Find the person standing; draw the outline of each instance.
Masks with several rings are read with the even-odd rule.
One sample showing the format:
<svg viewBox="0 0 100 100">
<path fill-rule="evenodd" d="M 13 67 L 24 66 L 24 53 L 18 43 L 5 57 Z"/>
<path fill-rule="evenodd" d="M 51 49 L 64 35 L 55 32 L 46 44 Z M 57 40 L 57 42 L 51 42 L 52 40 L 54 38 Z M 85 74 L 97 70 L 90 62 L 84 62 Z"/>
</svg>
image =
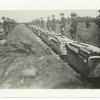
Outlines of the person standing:
<svg viewBox="0 0 100 100">
<path fill-rule="evenodd" d="M 40 20 L 40 25 L 41 23 L 40 27 L 43 28 L 44 28 L 45 25 L 43 24 L 45 23 L 43 19 L 43 17 L 41 17 Z"/>
<path fill-rule="evenodd" d="M 10 30 L 10 19 L 9 18 L 5 19 L 7 20 L 7 26 L 6 24 L 7 28 L 7 35 Z"/>
<path fill-rule="evenodd" d="M 60 18 L 61 16 L 60 23 L 60 30 L 62 35 L 64 35 L 65 30 L 66 22 L 67 19 L 64 17 L 64 13 L 60 13 Z"/>
<path fill-rule="evenodd" d="M 90 28 L 90 24 L 89 17 L 87 16 L 85 21 L 86 27 L 86 28 Z"/>
<path fill-rule="evenodd" d="M 4 32 L 5 35 L 7 32 L 7 21 L 5 17 L 2 17 L 2 22 L 3 20 L 2 24 Z"/>
<path fill-rule="evenodd" d="M 98 33 L 99 37 L 98 35 L 99 41 L 100 43 L 100 10 L 98 10 L 99 14 L 96 18 L 95 21 L 96 25 L 97 23 L 99 34 Z"/>
<path fill-rule="evenodd" d="M 16 21 L 14 19 L 10 19 L 10 30 L 14 29 L 15 25 L 16 25 Z"/>
<path fill-rule="evenodd" d="M 98 26 L 99 29 L 100 27 L 100 10 L 98 10 L 99 14 L 96 18 L 95 21 Z"/>
<path fill-rule="evenodd" d="M 71 14 L 71 19 L 70 32 L 72 39 L 75 39 L 76 37 L 77 29 L 78 21 L 76 15 L 77 17 L 77 14 L 73 12 Z"/>
<path fill-rule="evenodd" d="M 50 32 L 51 28 L 51 22 L 50 17 L 47 17 L 46 27 L 48 31 L 49 30 Z"/>
<path fill-rule="evenodd" d="M 56 31 L 56 22 L 55 15 L 52 15 L 51 25 L 52 31 Z"/>
</svg>

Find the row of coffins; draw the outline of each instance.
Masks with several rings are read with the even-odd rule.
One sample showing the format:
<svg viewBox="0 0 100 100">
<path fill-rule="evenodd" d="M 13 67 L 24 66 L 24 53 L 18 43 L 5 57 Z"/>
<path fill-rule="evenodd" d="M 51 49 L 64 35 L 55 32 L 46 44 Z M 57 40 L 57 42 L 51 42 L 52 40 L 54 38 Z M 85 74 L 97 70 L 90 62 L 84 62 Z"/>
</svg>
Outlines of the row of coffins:
<svg viewBox="0 0 100 100">
<path fill-rule="evenodd" d="M 85 76 L 89 78 L 94 77 L 100 77 L 100 48 L 86 43 L 80 43 L 76 41 L 74 41 L 66 37 L 59 34 L 60 33 L 50 32 L 46 30 L 36 26 L 30 25 L 31 26 L 27 26 L 38 36 L 47 44 L 58 54 L 62 57 L 63 57 L 67 60 L 68 64 L 78 72 Z"/>
</svg>

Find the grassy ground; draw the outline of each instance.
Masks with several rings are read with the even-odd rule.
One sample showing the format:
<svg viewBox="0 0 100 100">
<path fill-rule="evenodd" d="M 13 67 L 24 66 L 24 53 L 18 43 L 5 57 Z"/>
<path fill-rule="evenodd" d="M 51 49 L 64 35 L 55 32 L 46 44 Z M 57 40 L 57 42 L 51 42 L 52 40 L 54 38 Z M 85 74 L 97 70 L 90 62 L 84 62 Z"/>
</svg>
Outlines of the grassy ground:
<svg viewBox="0 0 100 100">
<path fill-rule="evenodd" d="M 77 34 L 76 39 L 77 40 L 81 42 L 89 42 L 93 44 L 100 45 L 99 38 L 100 34 L 100 30 L 99 30 L 97 25 L 93 22 L 91 23 L 89 24 L 91 24 L 90 28 L 86 28 L 86 27 L 85 23 L 79 23 L 78 25 L 77 32 L 76 36 Z M 70 33 L 69 29 L 70 31 L 70 25 L 66 24 L 64 35 L 70 38 L 71 38 Z M 56 32 L 60 32 L 59 27 L 58 25 L 56 31 Z"/>
</svg>

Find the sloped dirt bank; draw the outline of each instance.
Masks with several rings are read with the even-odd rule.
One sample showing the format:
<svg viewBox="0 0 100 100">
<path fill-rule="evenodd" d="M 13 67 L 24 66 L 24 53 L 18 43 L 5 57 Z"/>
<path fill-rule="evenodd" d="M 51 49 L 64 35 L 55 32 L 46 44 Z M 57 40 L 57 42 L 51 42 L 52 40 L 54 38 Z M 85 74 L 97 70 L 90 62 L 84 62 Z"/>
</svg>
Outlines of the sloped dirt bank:
<svg viewBox="0 0 100 100">
<path fill-rule="evenodd" d="M 59 88 L 63 86 L 60 86 L 64 84 L 65 88 L 87 88 L 86 85 L 83 84 L 77 76 L 77 75 L 69 66 L 54 55 L 51 52 L 49 55 L 38 41 L 33 32 L 27 28 L 24 24 L 18 24 L 12 32 L 8 34 L 7 40 L 5 44 L 0 46 L 0 88 Z"/>
</svg>

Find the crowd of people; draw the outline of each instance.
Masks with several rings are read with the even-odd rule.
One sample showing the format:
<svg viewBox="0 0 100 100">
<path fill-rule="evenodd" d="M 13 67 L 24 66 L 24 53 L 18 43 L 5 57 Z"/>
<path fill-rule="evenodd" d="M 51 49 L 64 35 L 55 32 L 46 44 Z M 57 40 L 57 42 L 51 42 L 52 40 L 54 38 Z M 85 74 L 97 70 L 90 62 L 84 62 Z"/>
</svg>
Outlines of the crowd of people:
<svg viewBox="0 0 100 100">
<path fill-rule="evenodd" d="M 51 15 L 51 17 L 48 16 L 46 22 L 43 18 L 42 16 L 39 20 L 39 18 L 32 21 L 32 24 L 36 25 L 42 28 L 45 28 L 50 31 L 56 31 L 56 27 L 59 26 L 60 31 L 61 35 L 64 35 L 66 25 L 67 23 L 70 27 L 70 35 L 72 39 L 76 38 L 77 29 L 78 23 L 84 22 L 86 26 L 86 28 L 88 28 L 92 25 L 89 23 L 94 22 L 98 25 L 98 28 L 100 28 L 100 10 L 97 11 L 99 11 L 99 15 L 95 18 L 90 17 L 86 16 L 88 17 L 82 17 L 76 16 L 78 15 L 74 12 L 73 11 L 70 15 L 70 17 L 66 18 L 65 17 L 64 13 L 60 13 L 60 19 L 56 19 L 55 16 L 56 15 Z"/>
<path fill-rule="evenodd" d="M 55 15 L 51 15 L 51 17 L 48 16 L 47 19 L 46 23 L 43 18 L 42 16 L 39 20 L 39 18 L 34 20 L 33 22 L 32 20 L 32 24 L 36 25 L 42 28 L 45 28 L 50 31 L 56 31 L 56 27 L 59 25 L 60 30 L 62 35 L 64 35 L 64 31 L 65 29 L 66 23 L 69 23 L 69 19 L 67 17 L 67 20 L 64 16 L 64 13 L 60 13 L 60 15 L 61 19 L 59 20 L 55 18 Z"/>
<path fill-rule="evenodd" d="M 60 19 L 56 19 L 56 16 L 55 15 L 51 15 L 51 17 L 48 16 L 46 22 L 43 18 L 43 17 L 35 19 L 32 21 L 32 24 L 40 27 L 43 28 L 47 29 L 48 31 L 52 31 L 56 32 L 56 30 L 60 29 L 58 30 L 61 32 L 58 32 L 62 35 L 66 35 L 63 33 L 65 33 L 65 29 L 66 25 L 69 25 L 70 26 L 70 30 L 69 30 L 71 38 L 74 39 L 76 38 L 78 24 L 82 22 L 84 22 L 86 26 L 86 28 L 89 28 L 91 24 L 90 24 L 92 21 L 96 23 L 98 27 L 98 28 L 100 32 L 100 10 L 98 10 L 99 14 L 96 18 L 92 18 L 87 16 L 88 17 L 82 17 L 76 16 L 78 15 L 74 12 L 73 11 L 70 15 L 70 17 L 66 18 L 64 14 L 64 13 L 61 12 L 60 15 Z M 10 18 L 2 17 L 2 22 L 0 22 L 0 36 L 1 38 L 1 33 L 4 33 L 4 36 L 7 36 L 10 30 L 13 29 L 14 26 L 15 28 L 16 22 L 15 20 Z M 100 34 L 99 36 L 99 41 L 100 39 Z M 58 26 L 58 29 L 57 28 Z"/>
<path fill-rule="evenodd" d="M 72 39 L 76 37 L 75 36 L 77 32 L 77 26 L 79 21 L 80 23 L 81 18 L 80 21 L 77 17 L 77 14 L 74 12 L 72 12 L 71 15 L 70 19 L 69 17 L 67 18 L 66 19 L 64 13 L 60 13 L 60 20 L 55 18 L 55 15 L 51 15 L 51 19 L 48 15 L 46 23 L 43 19 L 43 18 L 42 16 L 39 20 L 39 18 L 34 20 L 33 22 L 32 20 L 32 24 L 36 25 L 42 28 L 45 28 L 50 31 L 54 31 L 55 32 L 56 31 L 56 27 L 59 26 L 60 31 L 61 35 L 64 35 L 66 24 L 70 25 L 70 32 Z M 87 29 L 89 26 L 89 21 L 86 21 Z"/>
<path fill-rule="evenodd" d="M 13 19 L 8 18 L 4 17 L 2 17 L 2 22 L 0 22 L 0 39 L 4 38 L 8 35 L 9 31 L 10 31 L 15 27 L 16 23 L 17 22 Z"/>
</svg>

